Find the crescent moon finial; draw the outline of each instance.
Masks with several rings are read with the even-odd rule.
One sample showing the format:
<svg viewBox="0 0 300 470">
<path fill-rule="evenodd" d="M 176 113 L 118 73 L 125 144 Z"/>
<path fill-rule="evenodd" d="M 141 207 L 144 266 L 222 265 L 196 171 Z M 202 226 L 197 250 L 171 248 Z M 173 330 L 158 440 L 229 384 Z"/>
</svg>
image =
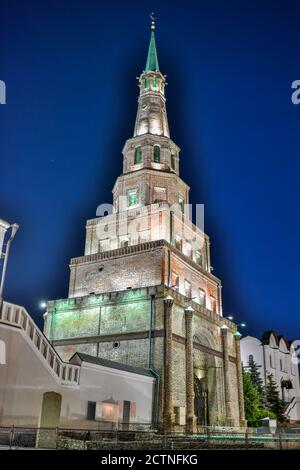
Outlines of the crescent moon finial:
<svg viewBox="0 0 300 470">
<path fill-rule="evenodd" d="M 149 16 L 150 16 L 151 22 L 151 30 L 154 31 L 155 29 L 155 23 L 156 17 L 155 19 L 154 14 L 152 11 Z"/>
</svg>

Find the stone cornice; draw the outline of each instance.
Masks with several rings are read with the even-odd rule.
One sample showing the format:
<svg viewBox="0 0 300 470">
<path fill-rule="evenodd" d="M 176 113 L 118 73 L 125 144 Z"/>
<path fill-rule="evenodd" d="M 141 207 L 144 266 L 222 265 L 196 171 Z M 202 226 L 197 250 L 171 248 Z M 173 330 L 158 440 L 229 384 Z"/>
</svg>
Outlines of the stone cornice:
<svg viewBox="0 0 300 470">
<path fill-rule="evenodd" d="M 132 145 L 134 143 L 139 143 L 143 142 L 147 145 L 154 145 L 152 144 L 159 141 L 164 144 L 166 148 L 169 146 L 173 147 L 178 151 L 176 152 L 180 152 L 180 147 L 170 138 L 165 136 L 161 136 L 150 134 L 141 134 L 143 135 L 136 136 L 129 139 L 125 142 L 122 152 L 123 154 L 127 149 L 127 147 Z"/>
<path fill-rule="evenodd" d="M 149 332 L 147 329 L 146 331 L 132 332 L 122 333 L 118 333 L 106 335 L 87 336 L 59 339 L 52 341 L 53 346 L 59 346 L 73 344 L 82 344 L 99 343 L 115 341 L 125 341 L 132 340 L 149 339 Z M 165 333 L 163 329 L 159 330 L 152 330 L 152 338 L 160 337 L 164 337 Z"/>
<path fill-rule="evenodd" d="M 64 346 L 74 344 L 82 344 L 101 343 L 115 341 L 128 341 L 144 339 L 149 339 L 149 331 L 141 331 L 139 332 L 118 333 L 114 334 L 80 337 L 67 338 L 59 340 L 60 339 L 52 341 L 52 345 L 55 347 L 60 346 Z M 201 351 L 208 354 L 213 355 L 220 358 L 223 358 L 223 353 L 213 348 L 205 346 L 199 343 L 194 341 L 193 344 L 193 348 Z M 186 338 L 179 335 L 172 333 L 172 341 L 185 345 L 186 343 Z M 165 337 L 165 330 L 163 329 L 152 331 L 152 338 Z M 236 363 L 235 357 L 229 355 L 229 360 L 234 363 Z"/>
<path fill-rule="evenodd" d="M 134 254 L 153 250 L 162 247 L 166 247 L 172 251 L 186 262 L 201 274 L 209 279 L 214 283 L 218 285 L 221 283 L 220 279 L 210 273 L 206 271 L 191 259 L 185 255 L 179 250 L 162 238 L 161 240 L 157 240 L 115 249 L 93 254 L 80 257 L 72 258 L 70 263 L 70 267 L 76 265 L 88 263 L 101 261 L 103 260 L 133 255 Z"/>
<path fill-rule="evenodd" d="M 165 286 L 164 296 L 168 295 L 172 296 L 174 300 L 174 304 L 178 305 L 183 308 L 189 305 L 194 309 L 194 315 L 208 319 L 212 321 L 219 326 L 225 324 L 233 334 L 236 330 L 236 325 L 228 319 L 221 316 L 215 313 L 194 301 L 181 294 L 175 290 Z"/>
<path fill-rule="evenodd" d="M 176 177 L 180 182 L 183 185 L 189 190 L 190 188 L 181 178 L 175 171 L 172 171 L 168 169 L 156 169 L 152 167 L 148 167 L 142 166 L 144 167 L 131 171 L 129 171 L 118 176 L 112 190 L 113 194 L 117 185 L 120 180 L 125 179 L 128 177 L 136 176 L 136 174 L 140 174 L 142 173 L 155 175 L 160 174 L 165 176 L 166 177 Z"/>
<path fill-rule="evenodd" d="M 141 243 L 141 244 L 124 247 L 111 250 L 94 254 L 84 256 L 71 259 L 70 266 L 87 263 L 96 262 L 108 259 L 116 258 L 153 250 L 164 246 L 165 242 L 164 240 L 156 240 L 156 241 Z"/>
</svg>

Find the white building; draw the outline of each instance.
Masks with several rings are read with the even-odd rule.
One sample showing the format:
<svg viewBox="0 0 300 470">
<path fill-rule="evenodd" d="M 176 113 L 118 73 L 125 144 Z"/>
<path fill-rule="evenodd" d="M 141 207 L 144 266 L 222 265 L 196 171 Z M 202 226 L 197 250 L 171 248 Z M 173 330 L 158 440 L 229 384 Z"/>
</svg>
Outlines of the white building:
<svg viewBox="0 0 300 470">
<path fill-rule="evenodd" d="M 150 425 L 155 417 L 155 409 L 153 405 L 155 394 L 155 377 L 151 371 L 144 369 L 94 357 L 78 352 L 67 362 L 63 362 L 58 354 L 23 307 L 4 302 L 2 313 L 0 317 L 0 426 L 8 426 L 53 427 L 53 408 L 48 416 L 40 411 L 44 408 L 55 405 L 57 420 L 56 427 L 98 429 L 113 427 L 117 423 L 122 429 L 128 429 L 128 423 L 141 428 L 145 425 Z"/>
<path fill-rule="evenodd" d="M 290 421 L 300 421 L 300 390 L 299 377 L 298 360 L 296 350 L 298 342 L 289 342 L 282 336 L 277 336 L 273 331 L 268 331 L 263 334 L 261 341 L 254 337 L 248 336 L 241 339 L 241 355 L 243 366 L 248 367 L 250 357 L 259 365 L 262 379 L 266 384 L 267 375 L 272 374 L 275 381 L 280 392 L 281 398 L 287 403 L 286 414 Z"/>
</svg>

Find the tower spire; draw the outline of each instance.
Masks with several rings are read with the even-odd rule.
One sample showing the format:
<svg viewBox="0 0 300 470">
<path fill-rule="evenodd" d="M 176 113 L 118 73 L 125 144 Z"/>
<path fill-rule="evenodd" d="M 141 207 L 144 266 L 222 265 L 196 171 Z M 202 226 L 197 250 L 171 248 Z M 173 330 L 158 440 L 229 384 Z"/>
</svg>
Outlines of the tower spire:
<svg viewBox="0 0 300 470">
<path fill-rule="evenodd" d="M 151 23 L 151 34 L 146 65 L 145 70 L 145 72 L 154 71 L 159 71 L 159 67 L 157 53 L 155 39 L 155 20 L 154 13 L 150 13 Z"/>
</svg>

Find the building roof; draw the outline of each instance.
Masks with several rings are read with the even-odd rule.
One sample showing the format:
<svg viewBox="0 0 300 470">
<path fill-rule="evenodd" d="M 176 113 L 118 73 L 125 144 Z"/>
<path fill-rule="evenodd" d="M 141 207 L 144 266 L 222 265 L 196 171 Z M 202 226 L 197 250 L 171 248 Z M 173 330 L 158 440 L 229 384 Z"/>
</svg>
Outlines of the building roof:
<svg viewBox="0 0 300 470">
<path fill-rule="evenodd" d="M 70 358 L 69 362 L 73 364 L 81 365 L 82 362 L 86 362 L 98 365 L 104 367 L 110 368 L 136 374 L 150 377 L 154 378 L 155 376 L 151 371 L 151 370 L 129 365 L 106 359 L 89 355 L 84 353 L 77 352 Z"/>
<path fill-rule="evenodd" d="M 262 336 L 261 340 L 264 345 L 268 345 L 270 341 L 271 336 L 273 335 L 275 341 L 278 346 L 279 343 L 278 338 L 276 333 L 274 331 L 270 330 L 264 332 Z"/>
<path fill-rule="evenodd" d="M 292 342 L 293 341 L 288 341 L 285 337 L 281 335 L 279 337 L 274 331 L 268 330 L 270 331 L 266 331 L 262 336 L 262 340 L 261 338 L 262 344 L 267 345 L 270 343 L 270 339 L 272 335 L 273 336 L 276 344 L 278 347 L 280 342 L 282 339 L 286 346 L 288 351 L 290 350 L 290 346 Z"/>
<path fill-rule="evenodd" d="M 152 31 L 151 34 L 149 47 L 145 71 L 147 72 L 152 71 L 159 71 L 158 57 L 157 54 L 154 31 Z"/>
</svg>

